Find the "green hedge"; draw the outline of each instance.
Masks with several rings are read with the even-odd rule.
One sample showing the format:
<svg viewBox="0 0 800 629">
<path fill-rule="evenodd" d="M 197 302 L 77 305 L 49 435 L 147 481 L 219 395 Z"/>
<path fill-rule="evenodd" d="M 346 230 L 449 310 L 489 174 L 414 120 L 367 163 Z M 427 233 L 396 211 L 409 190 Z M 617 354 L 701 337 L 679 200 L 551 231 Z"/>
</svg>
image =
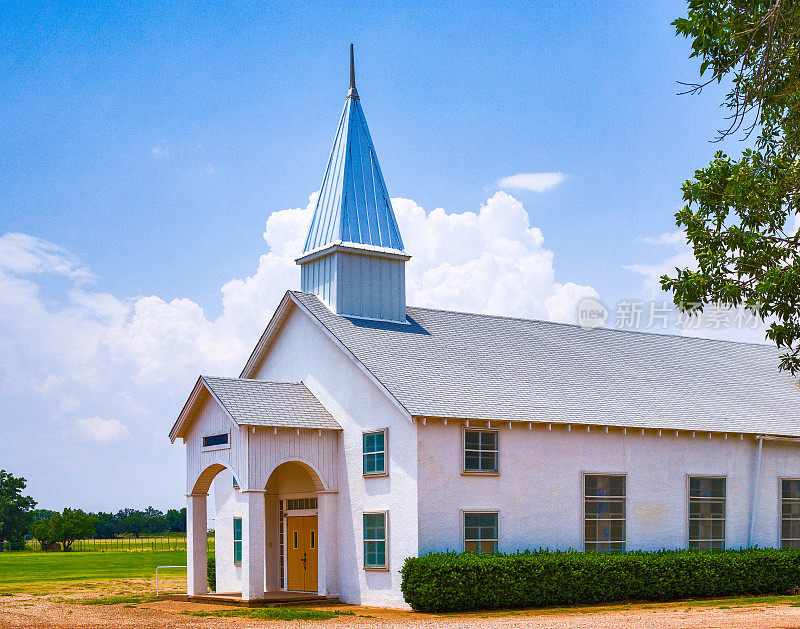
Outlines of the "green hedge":
<svg viewBox="0 0 800 629">
<path fill-rule="evenodd" d="M 216 571 L 215 556 L 212 554 L 208 554 L 207 559 L 207 579 L 208 587 L 210 592 L 216 592 Z"/>
<path fill-rule="evenodd" d="M 630 601 L 660 601 L 717 596 L 783 594 L 800 585 L 800 550 L 743 549 L 717 552 L 703 552 L 691 550 L 644 552 L 617 554 L 547 551 L 489 555 L 439 553 L 407 559 L 402 570 L 402 590 L 405 600 L 417 611 L 444 612 L 486 609 L 535 607 Z"/>
</svg>

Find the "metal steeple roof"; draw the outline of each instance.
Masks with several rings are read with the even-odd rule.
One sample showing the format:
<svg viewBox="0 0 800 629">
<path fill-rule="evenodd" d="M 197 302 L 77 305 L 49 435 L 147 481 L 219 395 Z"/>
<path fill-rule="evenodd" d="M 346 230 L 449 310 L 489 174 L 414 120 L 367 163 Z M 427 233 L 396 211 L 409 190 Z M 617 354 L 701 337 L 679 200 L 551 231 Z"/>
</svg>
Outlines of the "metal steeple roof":
<svg viewBox="0 0 800 629">
<path fill-rule="evenodd" d="M 360 102 L 355 85 L 353 51 L 351 43 L 350 68 L 350 86 L 327 168 L 302 255 L 334 244 L 347 243 L 357 245 L 403 252 L 403 243 Z"/>
</svg>

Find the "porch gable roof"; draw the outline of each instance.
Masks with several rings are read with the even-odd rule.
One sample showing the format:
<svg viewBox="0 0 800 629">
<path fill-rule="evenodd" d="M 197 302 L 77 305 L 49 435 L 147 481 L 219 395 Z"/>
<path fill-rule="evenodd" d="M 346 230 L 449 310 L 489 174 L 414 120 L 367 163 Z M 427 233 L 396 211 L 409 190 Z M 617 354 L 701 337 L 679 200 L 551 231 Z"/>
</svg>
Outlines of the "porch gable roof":
<svg viewBox="0 0 800 629">
<path fill-rule="evenodd" d="M 340 430 L 341 427 L 320 402 L 302 382 L 277 382 L 251 379 L 201 376 L 170 433 L 171 441 L 185 435 L 201 398 L 200 393 L 203 389 L 216 400 L 231 419 L 239 426 L 255 426 L 310 429 Z"/>
</svg>

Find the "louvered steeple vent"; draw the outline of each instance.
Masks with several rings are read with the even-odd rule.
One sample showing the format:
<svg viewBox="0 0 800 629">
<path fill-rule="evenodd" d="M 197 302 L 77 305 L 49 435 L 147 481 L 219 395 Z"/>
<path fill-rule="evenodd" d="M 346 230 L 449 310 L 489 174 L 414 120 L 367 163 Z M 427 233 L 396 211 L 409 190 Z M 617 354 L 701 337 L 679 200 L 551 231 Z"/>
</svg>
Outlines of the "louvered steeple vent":
<svg viewBox="0 0 800 629">
<path fill-rule="evenodd" d="M 350 87 L 302 256 L 296 261 L 301 267 L 301 290 L 317 294 L 336 314 L 372 319 L 405 322 L 405 263 L 410 257 L 405 253 L 401 236 L 381 172 L 355 85 L 353 50 L 351 43 L 350 58 Z"/>
</svg>

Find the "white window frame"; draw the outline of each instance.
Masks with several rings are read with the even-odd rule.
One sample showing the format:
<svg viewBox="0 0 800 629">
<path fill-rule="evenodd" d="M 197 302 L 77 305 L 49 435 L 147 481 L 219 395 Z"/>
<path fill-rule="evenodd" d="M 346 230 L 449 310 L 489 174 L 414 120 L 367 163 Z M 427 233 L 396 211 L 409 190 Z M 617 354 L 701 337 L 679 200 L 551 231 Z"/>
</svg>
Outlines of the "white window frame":
<svg viewBox="0 0 800 629">
<path fill-rule="evenodd" d="M 584 471 L 581 475 L 580 483 L 581 481 L 580 493 L 582 497 L 581 506 L 581 520 L 580 524 L 582 533 L 583 549 L 586 553 L 586 531 L 585 529 L 587 520 L 586 515 L 586 476 L 618 476 L 624 478 L 625 489 L 624 502 L 625 517 L 621 519 L 624 523 L 625 537 L 621 542 L 608 542 L 611 543 L 623 543 L 623 548 L 622 553 L 627 552 L 627 535 L 628 531 L 627 522 L 628 506 L 627 502 L 628 486 L 628 475 L 623 472 L 593 471 Z M 610 496 L 607 498 L 619 499 L 619 496 Z M 593 496 L 592 498 L 603 498 L 601 497 Z M 621 518 L 615 518 L 618 522 Z M 589 543 L 601 543 L 597 541 Z M 594 552 L 604 552 L 602 551 L 591 551 Z M 612 553 L 618 551 L 608 551 Z"/>
<path fill-rule="evenodd" d="M 499 543 L 500 537 L 500 520 L 499 515 L 500 511 L 496 509 L 461 509 L 461 528 L 462 550 L 466 553 L 466 545 L 467 541 L 479 541 L 477 542 L 491 541 L 495 541 L 495 553 L 500 552 L 500 547 Z M 466 514 L 491 514 L 495 515 L 497 519 L 496 530 L 496 539 L 467 540 L 466 535 Z"/>
<path fill-rule="evenodd" d="M 231 447 L 231 433 L 229 429 L 228 431 L 214 432 L 216 433 L 203 435 L 202 434 L 200 442 L 202 452 L 210 452 L 212 451 L 230 449 Z M 215 436 L 222 435 L 227 434 L 228 438 L 227 443 L 208 446 L 203 445 L 205 438 Z"/>
<path fill-rule="evenodd" d="M 800 477 L 779 477 L 778 492 L 778 506 L 779 510 L 778 535 L 778 548 L 784 548 L 783 543 L 784 539 L 791 541 L 798 541 L 793 538 L 783 538 L 783 524 L 784 520 L 783 511 L 783 481 L 796 481 L 800 482 Z M 790 546 L 786 548 L 800 548 L 800 544 L 797 546 Z M 800 499 L 790 499 L 793 501 L 800 502 Z"/>
<path fill-rule="evenodd" d="M 368 511 L 363 511 L 361 523 L 362 525 L 362 569 L 365 571 L 372 571 L 385 572 L 389 570 L 389 512 L 384 510 L 370 510 Z M 382 540 L 378 539 L 373 539 L 367 540 L 365 536 L 365 532 L 363 528 L 363 515 L 383 515 L 384 519 L 384 537 Z M 380 541 L 384 541 L 384 566 L 366 566 L 366 560 L 365 543 L 369 541 L 371 542 Z"/>
<path fill-rule="evenodd" d="M 691 540 L 690 531 L 692 518 L 691 513 L 691 501 L 692 501 L 690 485 L 692 478 L 700 478 L 721 479 L 725 479 L 725 494 L 722 499 L 723 501 L 723 536 L 722 540 L 723 546 L 721 550 L 727 549 L 727 534 L 728 514 L 727 510 L 728 504 L 727 498 L 728 490 L 727 476 L 716 474 L 686 474 L 686 525 L 687 527 L 686 532 L 687 548 L 690 548 L 690 544 L 694 541 L 699 543 L 721 541 L 717 539 L 705 539 Z M 713 500 L 719 500 L 719 498 L 713 498 Z"/>
<path fill-rule="evenodd" d="M 499 455 L 500 447 L 500 430 L 496 428 L 486 427 L 472 427 L 462 426 L 462 445 L 461 452 L 462 474 L 467 475 L 496 476 L 500 475 L 500 459 Z M 495 470 L 468 470 L 466 466 L 466 456 L 467 452 L 466 443 L 466 432 L 492 432 L 496 434 L 496 449 L 494 450 L 496 463 Z"/>
<path fill-rule="evenodd" d="M 384 477 L 389 475 L 388 439 L 388 427 L 386 428 L 362 431 L 362 473 L 365 478 L 380 477 Z M 364 446 L 363 444 L 364 436 L 370 434 L 376 434 L 379 433 L 383 433 L 384 442 L 383 447 L 384 470 L 380 472 L 373 472 L 367 473 L 364 469 L 364 457 L 367 453 L 364 452 Z M 368 453 L 371 454 L 377 454 L 375 453 Z"/>
</svg>

